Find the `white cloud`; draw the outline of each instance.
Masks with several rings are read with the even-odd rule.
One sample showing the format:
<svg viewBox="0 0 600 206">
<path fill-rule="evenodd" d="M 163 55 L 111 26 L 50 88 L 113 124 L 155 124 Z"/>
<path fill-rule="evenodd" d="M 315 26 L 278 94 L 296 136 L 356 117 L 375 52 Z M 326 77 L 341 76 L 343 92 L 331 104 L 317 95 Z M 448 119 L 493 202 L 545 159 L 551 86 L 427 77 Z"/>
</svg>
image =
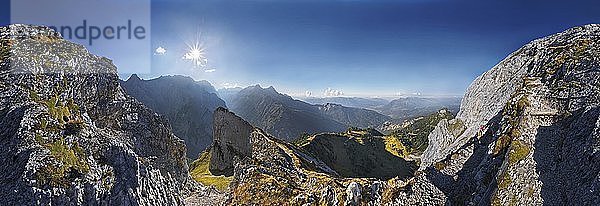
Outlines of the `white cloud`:
<svg viewBox="0 0 600 206">
<path fill-rule="evenodd" d="M 343 95 L 343 92 L 342 91 L 329 88 L 327 88 L 324 92 L 324 96 L 329 97 L 335 96 L 339 96 Z"/>
<path fill-rule="evenodd" d="M 312 96 L 312 92 L 310 91 L 305 91 L 305 96 L 307 97 L 311 97 Z"/>
<path fill-rule="evenodd" d="M 154 53 L 154 55 L 164 55 L 166 53 L 166 49 L 160 46 L 157 48 L 156 49 Z"/>
<path fill-rule="evenodd" d="M 216 71 L 216 69 L 212 68 L 213 69 L 208 69 L 203 72 L 207 73 L 211 73 Z"/>
<path fill-rule="evenodd" d="M 223 83 L 222 86 L 223 88 L 227 89 L 240 87 L 242 86 L 236 83 L 232 83 L 226 82 L 227 83 Z"/>
</svg>

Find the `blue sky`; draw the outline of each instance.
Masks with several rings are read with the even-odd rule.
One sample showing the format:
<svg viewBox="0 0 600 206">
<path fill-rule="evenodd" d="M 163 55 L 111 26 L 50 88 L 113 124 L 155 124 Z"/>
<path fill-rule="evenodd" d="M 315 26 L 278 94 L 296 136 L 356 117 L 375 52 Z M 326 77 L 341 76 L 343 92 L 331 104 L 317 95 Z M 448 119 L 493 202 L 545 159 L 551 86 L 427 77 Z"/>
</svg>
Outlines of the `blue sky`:
<svg viewBox="0 0 600 206">
<path fill-rule="evenodd" d="M 215 1 L 157 0 L 152 2 L 152 48 L 163 47 L 167 52 L 163 55 L 152 55 L 152 73 L 140 75 L 149 78 L 165 74 L 180 74 L 189 75 L 198 80 L 205 79 L 214 84 L 217 88 L 234 85 L 245 86 L 256 84 L 267 86 L 273 85 L 277 90 L 295 96 L 303 96 L 307 90 L 315 96 L 322 96 L 326 89 L 338 90 L 347 96 L 386 96 L 417 93 L 429 95 L 461 95 L 475 77 L 489 69 L 509 54 L 531 40 L 564 30 L 571 27 L 591 23 L 600 23 L 600 4 L 593 1 L 554 1 L 530 0 L 526 1 L 432 0 L 363 1 L 359 0 L 333 1 L 282 1 L 268 0 L 246 1 Z M 195 68 L 180 57 L 187 52 L 186 42 L 190 43 L 196 40 L 202 41 L 208 60 L 208 66 L 203 69 Z M 128 55 L 118 52 L 113 55 Z"/>
</svg>

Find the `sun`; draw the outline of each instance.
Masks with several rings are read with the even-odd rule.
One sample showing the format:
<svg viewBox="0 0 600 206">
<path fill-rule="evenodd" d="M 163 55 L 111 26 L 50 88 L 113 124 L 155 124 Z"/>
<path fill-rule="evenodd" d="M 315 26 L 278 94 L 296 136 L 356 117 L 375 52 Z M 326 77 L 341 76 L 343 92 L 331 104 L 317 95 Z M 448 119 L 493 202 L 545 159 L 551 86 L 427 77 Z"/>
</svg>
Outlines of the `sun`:
<svg viewBox="0 0 600 206">
<path fill-rule="evenodd" d="M 197 41 L 193 44 L 187 44 L 188 50 L 187 48 L 187 52 L 183 55 L 182 59 L 186 60 L 190 62 L 195 66 L 193 67 L 201 68 L 206 67 L 208 64 L 208 60 L 205 54 L 205 50 L 202 44 L 201 44 Z"/>
</svg>

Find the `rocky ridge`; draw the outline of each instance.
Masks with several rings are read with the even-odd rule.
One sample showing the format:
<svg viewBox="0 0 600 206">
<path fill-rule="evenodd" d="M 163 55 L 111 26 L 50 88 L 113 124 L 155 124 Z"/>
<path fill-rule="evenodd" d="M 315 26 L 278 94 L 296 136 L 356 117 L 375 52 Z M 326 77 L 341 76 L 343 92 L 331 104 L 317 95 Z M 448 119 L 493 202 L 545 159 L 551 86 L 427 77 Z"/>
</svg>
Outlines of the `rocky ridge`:
<svg viewBox="0 0 600 206">
<path fill-rule="evenodd" d="M 90 54 L 85 48 L 62 39 L 59 33 L 45 27 L 15 24 L 0 28 L 0 46 L 2 51 L 0 61 L 0 144 L 2 148 L 0 152 L 0 196 L 2 205 L 24 204 L 30 205 L 182 205 L 184 195 L 198 186 L 188 175 L 184 143 L 173 135 L 166 121 L 125 93 L 119 85 L 115 67 L 109 59 Z"/>
<path fill-rule="evenodd" d="M 600 133 L 600 115 L 598 107 L 600 103 L 600 25 L 592 24 L 569 29 L 563 32 L 533 41 L 510 55 L 494 67 L 477 78 L 468 89 L 462 101 L 460 111 L 454 120 L 442 120 L 429 136 L 429 146 L 423 154 L 419 174 L 415 178 L 410 192 L 398 197 L 395 204 L 420 204 L 427 202 L 438 204 L 477 205 L 541 205 L 600 205 L 599 177 L 600 173 Z"/>
</svg>

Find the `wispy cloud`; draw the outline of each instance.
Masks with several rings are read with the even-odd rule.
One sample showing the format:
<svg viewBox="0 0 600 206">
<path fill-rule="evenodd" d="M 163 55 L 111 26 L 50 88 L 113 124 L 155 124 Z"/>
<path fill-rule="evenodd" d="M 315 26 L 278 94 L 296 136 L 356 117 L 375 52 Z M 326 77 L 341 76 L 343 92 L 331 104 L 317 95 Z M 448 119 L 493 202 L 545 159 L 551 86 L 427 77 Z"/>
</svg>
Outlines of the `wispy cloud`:
<svg viewBox="0 0 600 206">
<path fill-rule="evenodd" d="M 225 82 L 227 83 L 223 83 L 221 86 L 226 89 L 241 87 L 242 86 L 237 83 L 233 83 Z"/>
<path fill-rule="evenodd" d="M 327 97 L 338 96 L 344 95 L 342 91 L 330 88 L 327 88 L 324 92 L 324 94 L 323 95 Z"/>
<path fill-rule="evenodd" d="M 207 73 L 211 73 L 216 71 L 216 69 L 212 68 L 213 69 L 208 69 L 203 72 Z"/>
</svg>

